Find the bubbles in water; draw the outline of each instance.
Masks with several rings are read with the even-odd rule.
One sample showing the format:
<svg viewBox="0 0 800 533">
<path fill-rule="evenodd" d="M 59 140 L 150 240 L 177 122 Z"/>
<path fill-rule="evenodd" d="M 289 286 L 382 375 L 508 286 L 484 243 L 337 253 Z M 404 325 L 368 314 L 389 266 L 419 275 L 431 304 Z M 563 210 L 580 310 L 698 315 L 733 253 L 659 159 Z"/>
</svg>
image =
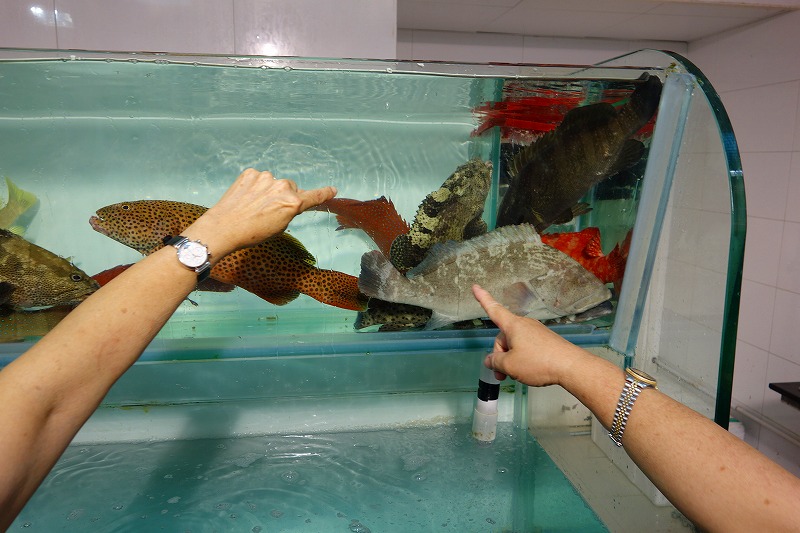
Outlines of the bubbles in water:
<svg viewBox="0 0 800 533">
<path fill-rule="evenodd" d="M 172 479 L 173 477 L 173 475 L 171 474 L 166 474 L 164 477 L 164 479 Z"/>
<path fill-rule="evenodd" d="M 299 473 L 295 471 L 290 470 L 282 473 L 281 477 L 285 482 L 290 483 L 297 483 L 300 477 Z"/>
<path fill-rule="evenodd" d="M 393 69 L 391 68 L 386 68 L 386 72 L 391 74 L 392 72 L 393 74 Z"/>
<path fill-rule="evenodd" d="M 496 523 L 492 518 L 488 517 L 486 519 L 487 524 L 488 523 L 494 525 Z"/>
<path fill-rule="evenodd" d="M 413 477 L 414 480 L 419 482 L 427 480 L 427 475 L 423 473 L 416 473 Z"/>
<path fill-rule="evenodd" d="M 117 510 L 122 510 L 124 507 L 124 505 L 120 503 L 119 503 L 112 505 L 112 509 Z"/>
<path fill-rule="evenodd" d="M 223 443 L 221 443 L 216 446 L 219 449 L 226 449 L 226 445 Z"/>
<path fill-rule="evenodd" d="M 353 519 L 350 523 L 349 528 L 351 532 L 356 533 L 371 533 L 371 530 L 367 526 L 363 525 L 359 520 Z"/>
<path fill-rule="evenodd" d="M 229 517 L 234 520 L 236 520 L 238 517 L 239 516 L 234 513 L 231 513 Z"/>
<path fill-rule="evenodd" d="M 292 70 L 292 67 L 288 66 L 285 66 L 284 68 L 285 72 L 286 70 L 287 72 Z"/>
<path fill-rule="evenodd" d="M 75 509 L 70 512 L 66 518 L 68 520 L 76 520 L 80 518 L 85 512 L 85 510 L 83 509 Z"/>
<path fill-rule="evenodd" d="M 257 507 L 253 502 L 248 501 L 247 503 L 246 501 L 247 506 L 250 511 L 254 511 L 258 508 Z"/>
<path fill-rule="evenodd" d="M 26 522 L 22 524 L 22 527 L 25 528 L 31 527 L 32 523 L 30 522 Z"/>
<path fill-rule="evenodd" d="M 271 511 L 270 514 L 272 517 L 277 519 L 282 517 L 284 513 L 285 512 L 275 509 Z"/>
<path fill-rule="evenodd" d="M 508 472 L 508 469 L 504 467 L 501 467 L 497 469 L 497 472 L 501 474 L 504 474 Z"/>
<path fill-rule="evenodd" d="M 230 509 L 231 505 L 232 504 L 226 503 L 218 503 L 215 505 L 215 509 L 219 510 L 223 510 L 225 511 Z"/>
<path fill-rule="evenodd" d="M 262 530 L 261 526 L 255 526 L 251 529 L 252 533 L 260 533 Z"/>
<path fill-rule="evenodd" d="M 173 504 L 178 503 L 181 499 L 181 497 L 180 496 L 176 496 L 167 500 L 167 503 Z"/>
<path fill-rule="evenodd" d="M 418 469 L 430 462 L 430 458 L 423 455 L 419 455 L 411 454 L 402 457 L 401 459 L 403 462 L 403 469 L 406 471 L 413 471 Z"/>
</svg>

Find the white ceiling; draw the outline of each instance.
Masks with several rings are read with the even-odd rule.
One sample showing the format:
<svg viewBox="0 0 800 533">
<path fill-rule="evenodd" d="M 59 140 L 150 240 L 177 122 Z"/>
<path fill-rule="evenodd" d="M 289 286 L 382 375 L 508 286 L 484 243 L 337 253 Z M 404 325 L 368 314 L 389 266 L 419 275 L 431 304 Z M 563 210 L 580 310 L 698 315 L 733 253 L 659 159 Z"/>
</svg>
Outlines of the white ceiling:
<svg viewBox="0 0 800 533">
<path fill-rule="evenodd" d="M 800 0 L 671 0 L 667 1 L 645 0 L 397 0 L 397 23 L 399 29 L 502 33 L 541 36 L 586 38 L 604 38 L 622 40 L 665 40 L 689 42 L 753 23 L 793 9 L 800 9 Z"/>
</svg>

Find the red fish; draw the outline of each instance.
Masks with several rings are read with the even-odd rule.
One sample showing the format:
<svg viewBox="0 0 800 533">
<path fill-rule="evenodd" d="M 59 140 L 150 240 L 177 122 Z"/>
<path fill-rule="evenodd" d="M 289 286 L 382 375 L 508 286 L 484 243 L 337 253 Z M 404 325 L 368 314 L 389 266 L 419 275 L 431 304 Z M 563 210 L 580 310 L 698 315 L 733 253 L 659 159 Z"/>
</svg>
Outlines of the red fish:
<svg viewBox="0 0 800 533">
<path fill-rule="evenodd" d="M 573 258 L 585 268 L 596 276 L 604 283 L 614 283 L 617 290 L 619 290 L 623 276 L 630 245 L 631 231 L 622 243 L 616 245 L 608 255 L 604 255 L 602 251 L 600 231 L 598 227 L 590 227 L 577 232 L 570 232 L 546 234 L 541 235 L 542 241 L 546 244 L 559 250 Z"/>
<path fill-rule="evenodd" d="M 502 138 L 507 141 L 517 141 L 528 145 L 540 135 L 556 128 L 570 110 L 584 104 L 586 95 L 573 89 L 556 90 L 539 88 L 533 89 L 513 83 L 504 89 L 503 100 L 496 102 L 486 102 L 475 108 L 472 113 L 480 120 L 478 127 L 472 132 L 472 136 L 478 136 L 495 126 L 500 127 Z M 606 91 L 602 97 L 592 101 L 611 103 L 616 106 L 624 104 L 632 91 L 619 89 Z M 652 134 L 654 120 L 650 120 L 636 135 L 644 139 Z"/>
<path fill-rule="evenodd" d="M 133 263 L 116 266 L 105 270 L 91 277 L 102 287 L 134 264 Z M 221 282 L 209 277 L 197 285 L 197 290 L 211 292 L 230 292 L 235 289 L 235 285 Z"/>
<path fill-rule="evenodd" d="M 391 245 L 397 236 L 410 232 L 410 226 L 397 212 L 391 200 L 382 196 L 375 200 L 363 201 L 345 198 L 334 198 L 312 209 L 318 211 L 328 211 L 336 215 L 337 222 L 341 225 L 336 230 L 356 228 L 363 230 L 376 244 L 385 257 L 389 258 Z"/>
</svg>

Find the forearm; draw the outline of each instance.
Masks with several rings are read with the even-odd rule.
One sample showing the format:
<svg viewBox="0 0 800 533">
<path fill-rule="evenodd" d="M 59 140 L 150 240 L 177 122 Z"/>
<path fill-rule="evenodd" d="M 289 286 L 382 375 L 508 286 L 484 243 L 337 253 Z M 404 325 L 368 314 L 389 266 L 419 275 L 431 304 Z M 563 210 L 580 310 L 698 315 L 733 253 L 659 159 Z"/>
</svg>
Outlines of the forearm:
<svg viewBox="0 0 800 533">
<path fill-rule="evenodd" d="M 696 524 L 711 531 L 780 531 L 800 529 L 800 480 L 767 459 L 760 453 L 708 419 L 658 391 L 648 388 L 639 395 L 630 414 L 622 442 L 628 454 L 671 502 Z M 611 424 L 618 399 L 624 383 L 624 373 L 613 364 L 585 352 L 578 355 L 562 385 L 590 409 L 607 429 Z"/>
<path fill-rule="evenodd" d="M 173 251 L 166 249 L 142 260 L 81 304 L 47 335 L 0 373 L 0 425 L 5 428 L 0 445 L 0 455 L 5 463 L 0 474 L 0 529 L 6 527 L 32 494 L 82 425 L 92 413 L 113 384 L 135 361 L 196 283 L 196 274 L 177 264 Z"/>
</svg>

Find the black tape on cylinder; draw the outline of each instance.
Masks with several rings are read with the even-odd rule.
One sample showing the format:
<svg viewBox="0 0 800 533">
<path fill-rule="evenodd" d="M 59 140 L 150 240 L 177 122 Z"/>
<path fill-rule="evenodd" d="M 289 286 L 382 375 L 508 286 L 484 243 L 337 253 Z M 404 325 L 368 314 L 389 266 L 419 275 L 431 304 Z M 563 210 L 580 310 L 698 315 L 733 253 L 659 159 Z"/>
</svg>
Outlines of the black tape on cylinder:
<svg viewBox="0 0 800 533">
<path fill-rule="evenodd" d="M 482 401 L 488 401 L 497 400 L 499 397 L 500 384 L 491 384 L 487 383 L 482 380 L 479 380 L 479 385 L 478 389 L 477 394 L 478 399 Z"/>
</svg>

